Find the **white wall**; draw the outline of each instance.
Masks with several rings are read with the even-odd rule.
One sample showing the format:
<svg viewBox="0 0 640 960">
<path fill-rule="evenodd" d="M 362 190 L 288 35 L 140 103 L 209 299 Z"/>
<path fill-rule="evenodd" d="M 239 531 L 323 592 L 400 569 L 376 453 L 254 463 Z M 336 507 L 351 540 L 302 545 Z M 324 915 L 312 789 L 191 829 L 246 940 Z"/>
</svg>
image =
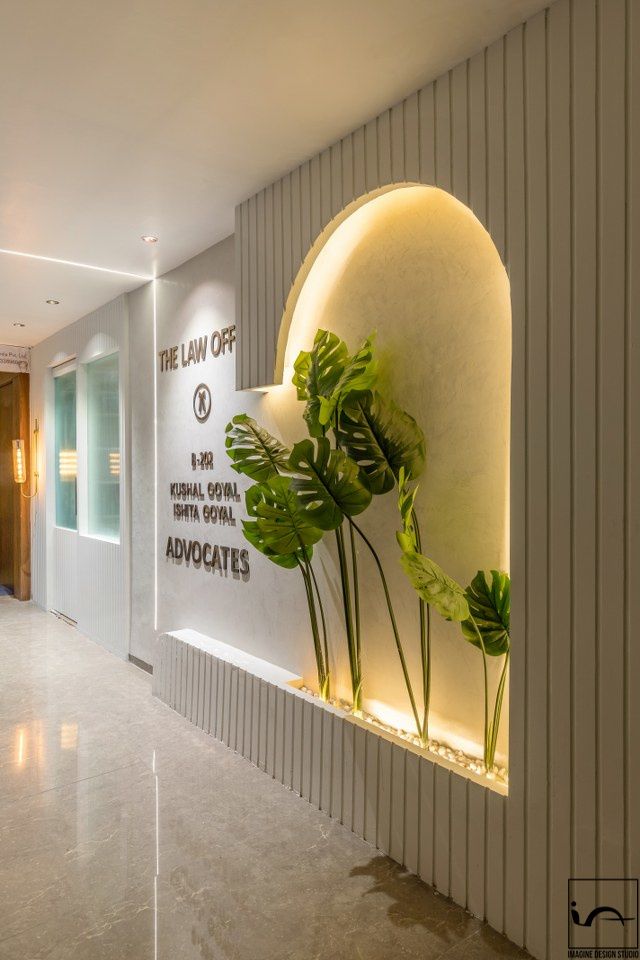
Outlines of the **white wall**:
<svg viewBox="0 0 640 960">
<path fill-rule="evenodd" d="M 154 361 L 155 355 L 154 332 L 154 284 L 150 283 L 129 294 L 130 340 L 130 368 L 131 452 L 131 618 L 130 653 L 147 664 L 153 664 L 155 632 L 154 624 L 155 612 L 155 496 Z"/>
<path fill-rule="evenodd" d="M 31 416 L 40 420 L 41 438 L 39 455 L 40 483 L 39 492 L 33 503 L 32 526 L 32 598 L 45 609 L 56 608 L 77 621 L 79 630 L 118 656 L 127 657 L 129 644 L 129 459 L 128 391 L 129 373 L 128 313 L 125 294 L 37 345 L 31 352 Z M 78 500 L 79 531 L 75 533 L 55 527 L 53 376 L 51 366 L 73 357 L 83 364 L 115 348 L 119 355 L 121 440 L 120 543 L 114 543 L 88 535 L 82 524 L 84 491 L 79 483 Z M 78 463 L 82 464 L 86 456 L 86 440 L 82 430 L 81 397 L 79 393 L 78 427 Z"/>
<path fill-rule="evenodd" d="M 244 500 L 228 503 L 236 520 L 235 527 L 173 520 L 170 482 L 237 482 L 239 491 L 251 484 L 233 472 L 224 449 L 225 426 L 234 414 L 246 411 L 263 420 L 264 397 L 259 393 L 235 392 L 235 351 L 213 358 L 209 349 L 205 362 L 165 373 L 157 372 L 158 516 L 157 596 L 154 575 L 153 342 L 153 284 L 134 293 L 130 299 L 131 335 L 133 471 L 132 602 L 131 654 L 150 664 L 154 658 L 154 606 L 157 602 L 157 631 L 191 627 L 288 668 L 314 677 L 312 648 L 306 637 L 306 605 L 295 571 L 284 588 L 280 571 L 251 549 L 249 579 L 207 571 L 204 566 L 174 562 L 164 556 L 169 535 L 240 549 L 247 549 L 239 519 L 245 515 Z M 234 269 L 234 243 L 233 236 L 155 281 L 156 331 L 156 359 L 163 348 L 183 343 L 235 324 Z M 192 409 L 194 389 L 201 381 L 209 385 L 214 401 L 208 422 L 198 424 Z M 215 464 L 212 471 L 192 470 L 191 453 L 212 450 Z"/>
</svg>

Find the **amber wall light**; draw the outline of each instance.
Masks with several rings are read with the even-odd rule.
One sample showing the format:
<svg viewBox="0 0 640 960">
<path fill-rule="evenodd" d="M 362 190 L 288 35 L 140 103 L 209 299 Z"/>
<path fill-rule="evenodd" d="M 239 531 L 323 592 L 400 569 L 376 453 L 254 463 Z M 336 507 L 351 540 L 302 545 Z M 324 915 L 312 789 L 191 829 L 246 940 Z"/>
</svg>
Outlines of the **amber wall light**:
<svg viewBox="0 0 640 960">
<path fill-rule="evenodd" d="M 13 468 L 14 482 L 22 487 L 28 480 L 27 474 L 24 443 L 23 439 L 16 439 L 12 441 L 13 455 Z M 34 460 L 36 467 L 34 471 L 34 489 L 33 493 L 26 493 L 21 489 L 22 496 L 28 499 L 34 498 L 38 491 L 38 478 L 39 476 L 37 468 L 38 458 L 38 435 L 39 431 L 38 422 L 36 419 L 33 433 L 34 445 Z"/>
<path fill-rule="evenodd" d="M 13 450 L 13 467 L 14 481 L 18 484 L 23 484 L 26 480 L 26 471 L 24 457 L 24 442 L 20 439 L 12 440 Z"/>
</svg>

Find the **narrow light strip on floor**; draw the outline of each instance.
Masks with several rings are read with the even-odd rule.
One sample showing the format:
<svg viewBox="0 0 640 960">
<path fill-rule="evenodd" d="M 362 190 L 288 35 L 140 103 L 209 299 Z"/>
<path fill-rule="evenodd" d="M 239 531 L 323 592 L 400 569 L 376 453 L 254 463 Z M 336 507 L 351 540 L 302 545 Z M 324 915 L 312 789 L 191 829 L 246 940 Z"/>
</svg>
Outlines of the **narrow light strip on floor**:
<svg viewBox="0 0 640 960">
<path fill-rule="evenodd" d="M 158 960 L 158 890 L 159 868 L 159 782 L 156 767 L 156 752 L 154 748 L 152 758 L 152 767 L 155 783 L 155 828 L 156 850 L 156 865 L 154 879 L 154 960 Z"/>
</svg>

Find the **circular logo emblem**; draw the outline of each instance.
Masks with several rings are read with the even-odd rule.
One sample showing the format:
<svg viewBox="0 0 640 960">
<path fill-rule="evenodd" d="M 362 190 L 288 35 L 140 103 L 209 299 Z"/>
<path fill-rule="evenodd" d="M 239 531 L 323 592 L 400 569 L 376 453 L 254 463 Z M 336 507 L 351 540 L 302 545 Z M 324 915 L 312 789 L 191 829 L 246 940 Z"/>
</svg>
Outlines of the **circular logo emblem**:
<svg viewBox="0 0 640 960">
<path fill-rule="evenodd" d="M 205 383 L 200 383 L 195 390 L 193 398 L 193 408 L 195 416 L 199 423 L 204 423 L 208 418 L 211 411 L 212 401 L 210 389 Z"/>
</svg>

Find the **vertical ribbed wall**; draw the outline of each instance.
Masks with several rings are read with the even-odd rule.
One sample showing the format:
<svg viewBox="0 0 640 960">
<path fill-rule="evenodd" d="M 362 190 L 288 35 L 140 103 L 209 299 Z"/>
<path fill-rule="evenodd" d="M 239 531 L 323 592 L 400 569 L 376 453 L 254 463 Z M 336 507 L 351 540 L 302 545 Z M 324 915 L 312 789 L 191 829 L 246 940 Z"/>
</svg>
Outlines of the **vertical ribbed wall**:
<svg viewBox="0 0 640 960">
<path fill-rule="evenodd" d="M 505 875 L 504 885 L 485 893 L 487 919 L 538 957 L 558 958 L 566 951 L 567 877 L 640 875 L 640 765 L 633 745 L 640 731 L 640 651 L 633 635 L 640 607 L 640 399 L 639 259 L 640 65 L 640 8 L 634 0 L 560 0 L 542 13 L 246 201 L 237 209 L 238 323 L 237 384 L 243 389 L 273 382 L 277 336 L 288 292 L 315 239 L 347 203 L 382 185 L 408 181 L 439 185 L 469 205 L 488 229 L 509 271 L 513 315 L 512 502 L 513 657 L 510 684 L 510 791 L 504 823 L 469 797 L 468 858 L 484 848 L 488 859 L 477 865 L 485 878 Z M 457 884 L 451 884 L 453 898 L 465 902 Z M 455 853 L 449 850 L 449 870 L 454 874 Z M 451 812 L 462 799 L 449 795 Z"/>
<path fill-rule="evenodd" d="M 170 634 L 159 636 L 154 667 L 153 693 L 169 706 L 364 839 L 479 916 L 487 916 L 496 927 L 502 924 L 504 885 L 502 851 L 506 798 L 388 739 L 298 691 L 271 683 Z"/>
</svg>

